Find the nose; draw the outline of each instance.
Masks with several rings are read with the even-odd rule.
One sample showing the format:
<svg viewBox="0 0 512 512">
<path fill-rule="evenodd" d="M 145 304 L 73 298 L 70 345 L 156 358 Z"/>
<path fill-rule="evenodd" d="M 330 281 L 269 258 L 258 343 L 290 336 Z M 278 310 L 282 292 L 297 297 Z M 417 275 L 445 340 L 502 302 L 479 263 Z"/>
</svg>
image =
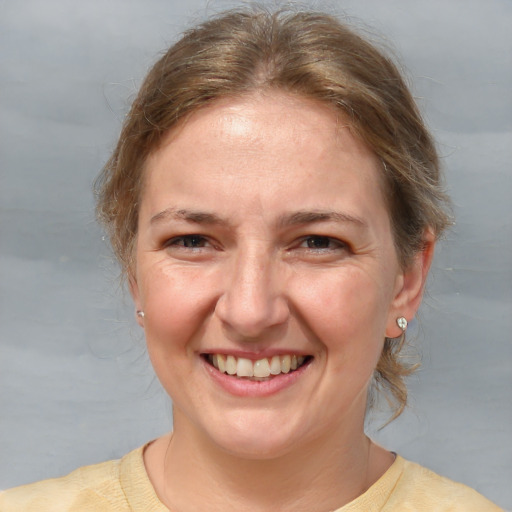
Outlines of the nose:
<svg viewBox="0 0 512 512">
<path fill-rule="evenodd" d="M 289 317 L 289 306 L 283 291 L 284 278 L 275 257 L 262 251 L 241 251 L 232 261 L 226 263 L 230 268 L 226 270 L 222 296 L 218 299 L 215 310 L 218 317 L 231 334 L 237 338 L 244 340 L 255 340 L 267 335 L 272 330 L 279 326 L 285 325 Z"/>
</svg>

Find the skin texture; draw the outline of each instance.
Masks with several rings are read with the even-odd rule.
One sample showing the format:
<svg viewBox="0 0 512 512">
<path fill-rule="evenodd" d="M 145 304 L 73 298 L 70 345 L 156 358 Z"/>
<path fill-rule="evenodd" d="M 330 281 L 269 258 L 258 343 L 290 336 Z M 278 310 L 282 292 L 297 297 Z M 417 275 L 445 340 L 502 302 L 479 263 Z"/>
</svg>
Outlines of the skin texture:
<svg viewBox="0 0 512 512">
<path fill-rule="evenodd" d="M 173 131 L 147 162 L 144 194 L 141 201 L 135 266 L 130 281 L 136 308 L 146 313 L 138 320 L 145 331 L 149 353 L 157 375 L 173 401 L 174 435 L 154 442 L 145 452 L 145 463 L 156 490 L 164 504 L 175 510 L 290 510 L 327 510 L 339 507 L 358 496 L 381 476 L 393 461 L 392 455 L 366 439 L 363 428 L 367 390 L 386 336 L 398 337 L 397 316 L 413 317 L 418 307 L 433 250 L 432 239 L 405 272 L 399 267 L 380 181 L 380 164 L 371 151 L 352 135 L 344 120 L 319 103 L 276 92 L 221 101 L 192 115 L 179 129 Z M 296 377 L 270 393 L 260 393 L 257 386 L 243 396 L 215 378 L 215 371 L 201 355 L 207 353 L 237 354 L 253 359 L 274 354 L 311 355 L 310 363 Z"/>
</svg>

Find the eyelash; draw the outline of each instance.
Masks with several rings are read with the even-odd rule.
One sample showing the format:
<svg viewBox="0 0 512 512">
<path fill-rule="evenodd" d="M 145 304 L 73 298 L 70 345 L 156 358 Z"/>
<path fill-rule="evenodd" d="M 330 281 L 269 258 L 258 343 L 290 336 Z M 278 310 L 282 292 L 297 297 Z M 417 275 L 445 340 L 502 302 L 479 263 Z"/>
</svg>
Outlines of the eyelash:
<svg viewBox="0 0 512 512">
<path fill-rule="evenodd" d="M 317 235 L 309 235 L 300 239 L 299 244 L 290 249 L 297 248 L 312 253 L 323 254 L 342 250 L 346 250 L 349 248 L 347 244 L 338 239 L 327 236 Z M 185 250 L 198 251 L 202 250 L 212 245 L 205 236 L 197 234 L 187 234 L 169 239 L 164 245 L 167 248 L 173 247 Z"/>
<path fill-rule="evenodd" d="M 188 235 L 184 235 L 172 238 L 165 243 L 165 247 L 178 247 L 186 249 L 190 249 L 194 250 L 203 249 L 208 242 L 207 238 L 201 235 L 197 234 L 192 234 Z M 195 243 L 200 243 L 204 245 L 187 245 L 188 242 Z"/>
<path fill-rule="evenodd" d="M 301 245 L 305 243 L 308 244 L 305 249 L 312 251 L 334 251 L 340 249 L 347 249 L 347 244 L 337 239 L 331 237 L 318 235 L 311 235 L 306 237 L 302 238 Z M 316 247 L 312 245 L 309 245 L 309 242 L 316 243 L 320 242 L 323 243 L 327 243 L 331 246 L 327 247 Z"/>
</svg>

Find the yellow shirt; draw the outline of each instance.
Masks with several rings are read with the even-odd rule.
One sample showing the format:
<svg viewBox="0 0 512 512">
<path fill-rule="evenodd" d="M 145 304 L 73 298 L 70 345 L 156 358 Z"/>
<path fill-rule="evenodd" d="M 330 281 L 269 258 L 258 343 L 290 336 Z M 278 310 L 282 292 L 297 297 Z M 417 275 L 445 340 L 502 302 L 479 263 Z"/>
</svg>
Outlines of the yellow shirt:
<svg viewBox="0 0 512 512">
<path fill-rule="evenodd" d="M 121 459 L 77 469 L 65 477 L 47 480 L 19 487 L 0 493 L 0 512 L 169 512 L 156 495 L 145 469 L 143 459 L 143 447 L 131 452 Z M 502 510 L 469 487 L 439 476 L 425 468 L 397 456 L 396 460 L 384 475 L 364 494 L 334 512 L 401 512 L 424 511 L 449 512 L 497 512 Z"/>
</svg>

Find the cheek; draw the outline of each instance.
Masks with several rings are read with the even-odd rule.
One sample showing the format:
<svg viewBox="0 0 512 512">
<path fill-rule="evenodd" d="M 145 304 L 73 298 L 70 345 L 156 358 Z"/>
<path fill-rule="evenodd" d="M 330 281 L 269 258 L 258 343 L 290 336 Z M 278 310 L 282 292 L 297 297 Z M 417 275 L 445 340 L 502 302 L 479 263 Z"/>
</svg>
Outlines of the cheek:
<svg viewBox="0 0 512 512">
<path fill-rule="evenodd" d="M 145 279 L 143 285 L 143 299 L 146 318 L 145 327 L 146 339 L 150 352 L 158 352 L 162 357 L 187 344 L 193 349 L 193 341 L 200 336 L 201 331 L 205 329 L 205 323 L 212 305 L 215 301 L 215 288 L 205 275 L 197 269 L 192 268 L 178 270 L 169 266 L 159 266 L 145 272 Z"/>
<path fill-rule="evenodd" d="M 317 338 L 332 352 L 341 351 L 349 358 L 351 353 L 362 352 L 373 347 L 379 352 L 384 339 L 389 299 L 380 281 L 357 267 L 336 272 L 316 276 L 312 279 L 303 279 L 301 285 L 297 290 L 297 297 L 300 293 L 301 310 L 307 324 Z"/>
</svg>

